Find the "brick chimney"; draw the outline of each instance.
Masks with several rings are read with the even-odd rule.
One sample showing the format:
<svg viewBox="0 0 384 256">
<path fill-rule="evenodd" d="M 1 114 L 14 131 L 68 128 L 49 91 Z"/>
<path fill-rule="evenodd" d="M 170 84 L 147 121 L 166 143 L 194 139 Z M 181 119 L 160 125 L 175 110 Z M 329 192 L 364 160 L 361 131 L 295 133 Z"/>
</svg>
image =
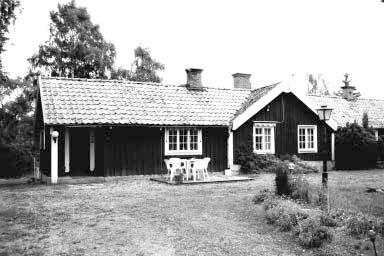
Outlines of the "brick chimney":
<svg viewBox="0 0 384 256">
<path fill-rule="evenodd" d="M 187 77 L 187 86 L 192 89 L 199 89 L 203 87 L 202 84 L 201 78 L 203 69 L 189 68 L 190 69 L 186 69 Z"/>
<path fill-rule="evenodd" d="M 349 74 L 344 74 L 345 80 L 341 81 L 344 83 L 344 86 L 341 87 L 342 91 L 342 96 L 347 100 L 356 100 L 359 95 L 360 94 L 355 92 L 356 88 L 354 86 L 350 86 L 349 83 L 352 81 L 348 79 Z"/>
<path fill-rule="evenodd" d="M 251 85 L 250 80 L 251 74 L 237 73 L 236 73 L 232 75 L 234 79 L 234 88 L 251 89 Z"/>
</svg>

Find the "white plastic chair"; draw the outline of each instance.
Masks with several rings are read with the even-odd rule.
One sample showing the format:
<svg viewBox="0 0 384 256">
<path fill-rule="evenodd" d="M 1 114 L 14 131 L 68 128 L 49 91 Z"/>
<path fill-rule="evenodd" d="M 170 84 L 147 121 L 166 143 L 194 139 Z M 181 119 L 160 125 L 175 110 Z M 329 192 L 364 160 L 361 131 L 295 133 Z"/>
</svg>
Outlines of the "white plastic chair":
<svg viewBox="0 0 384 256">
<path fill-rule="evenodd" d="M 170 161 L 169 159 L 164 159 L 165 164 L 167 169 L 167 177 L 170 177 L 171 172 Z"/>
<path fill-rule="evenodd" d="M 200 178 L 200 172 L 202 175 L 202 177 L 204 181 L 208 178 L 209 178 L 207 169 L 210 158 L 206 159 L 206 158 L 204 159 L 196 159 L 193 161 L 192 172 L 193 177 L 193 181 L 196 181 L 196 177 L 199 178 Z"/>
<path fill-rule="evenodd" d="M 170 180 L 171 182 L 174 178 L 177 172 L 177 170 L 181 171 L 184 174 L 186 170 L 185 161 L 179 158 L 170 158 L 168 161 L 169 165 L 169 169 L 168 173 L 169 173 Z M 187 178 L 188 177 L 184 176 L 183 179 Z"/>
<path fill-rule="evenodd" d="M 210 162 L 211 158 L 210 157 L 206 157 L 204 158 L 206 166 L 205 167 L 205 174 L 207 178 L 209 178 L 208 171 L 208 166 Z"/>
</svg>

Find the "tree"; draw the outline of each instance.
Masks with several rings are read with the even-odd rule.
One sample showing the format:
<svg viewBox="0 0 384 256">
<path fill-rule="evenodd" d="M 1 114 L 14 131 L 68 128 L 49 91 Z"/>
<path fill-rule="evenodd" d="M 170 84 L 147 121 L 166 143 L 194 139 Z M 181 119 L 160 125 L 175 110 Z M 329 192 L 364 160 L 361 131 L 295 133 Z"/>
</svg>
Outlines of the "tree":
<svg viewBox="0 0 384 256">
<path fill-rule="evenodd" d="M 143 48 L 140 46 L 134 50 L 135 59 L 132 65 L 132 69 L 131 80 L 135 81 L 146 82 L 161 82 L 162 80 L 156 72 L 164 70 L 164 65 L 152 58 L 150 52 L 148 48 Z"/>
<path fill-rule="evenodd" d="M 330 95 L 330 94 L 326 80 L 324 79 L 322 74 L 309 74 L 307 75 L 308 83 L 308 92 L 309 94 L 322 95 Z"/>
<path fill-rule="evenodd" d="M 77 7 L 75 1 L 65 4 L 58 4 L 58 11 L 51 11 L 50 16 L 51 21 L 50 28 L 50 38 L 44 45 L 40 45 L 38 53 L 33 55 L 29 60 L 33 69 L 41 68 L 49 72 L 51 76 L 77 77 L 80 78 L 106 78 L 106 72 L 111 71 L 116 53 L 114 45 L 105 41 L 100 31 L 98 25 L 94 25 L 86 8 L 81 7 Z"/>
<path fill-rule="evenodd" d="M 6 36 L 9 31 L 9 26 L 16 18 L 15 12 L 20 5 L 20 4 L 19 0 L 0 0 L 0 56 L 5 50 L 4 46 L 9 37 Z M 2 72 L 2 67 L 1 56 L 0 59 L 0 83 L 6 79 L 5 75 Z"/>
<path fill-rule="evenodd" d="M 14 98 L 3 101 L 0 105 L 0 167 L 1 165 L 0 177 L 17 177 L 31 170 L 32 168 L 32 159 L 34 150 L 33 135 L 34 131 L 33 126 L 34 121 L 33 114 L 33 101 L 35 97 L 35 88 L 30 80 L 25 80 L 18 78 L 20 79 L 8 79 L 4 82 L 7 88 L 15 88 L 13 89 L 9 89 Z"/>
<path fill-rule="evenodd" d="M 345 127 L 338 128 L 335 136 L 336 146 L 336 168 L 341 170 L 344 169 L 360 169 L 375 168 L 376 162 L 378 155 L 378 145 L 374 134 L 374 130 L 370 128 L 365 128 L 359 125 L 355 122 L 356 123 L 349 124 L 347 123 Z"/>
<path fill-rule="evenodd" d="M 149 49 L 138 46 L 134 51 L 135 58 L 131 66 L 131 70 L 125 69 L 121 67 L 111 72 L 111 79 L 127 80 L 143 82 L 154 82 L 158 83 L 163 80 L 158 76 L 157 72 L 164 70 L 164 65 L 152 58 L 151 54 Z"/>
</svg>

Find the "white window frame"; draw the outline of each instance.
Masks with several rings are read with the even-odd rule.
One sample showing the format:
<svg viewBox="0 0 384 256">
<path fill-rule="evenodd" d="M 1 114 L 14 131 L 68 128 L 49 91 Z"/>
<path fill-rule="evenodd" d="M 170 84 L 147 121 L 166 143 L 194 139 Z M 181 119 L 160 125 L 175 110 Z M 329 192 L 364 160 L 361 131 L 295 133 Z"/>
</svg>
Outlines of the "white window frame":
<svg viewBox="0 0 384 256">
<path fill-rule="evenodd" d="M 275 136 L 276 124 L 274 123 L 254 123 L 253 126 L 253 152 L 257 154 L 275 154 Z M 263 129 L 262 130 L 262 149 L 256 149 L 256 134 L 255 130 L 259 128 Z M 265 130 L 267 129 L 271 129 L 271 148 L 267 150 L 266 148 L 265 150 L 265 136 L 264 138 Z"/>
<path fill-rule="evenodd" d="M 378 131 L 377 129 L 374 130 L 375 140 L 378 141 L 379 140 L 379 136 Z"/>
<path fill-rule="evenodd" d="M 202 129 L 200 128 L 186 127 L 177 127 L 173 128 L 166 128 L 164 133 L 165 137 L 164 142 L 165 140 L 164 147 L 165 145 L 164 154 L 167 155 L 174 155 L 172 156 L 181 155 L 201 155 L 202 153 Z M 177 132 L 177 149 L 175 150 L 170 150 L 169 147 L 169 131 L 171 130 L 176 130 Z M 197 136 L 198 134 L 197 149 L 195 150 L 190 150 L 190 131 L 195 128 L 198 132 Z M 182 129 L 186 129 L 187 131 L 187 150 L 180 150 L 180 130 Z"/>
<path fill-rule="evenodd" d="M 298 153 L 317 153 L 318 151 L 317 129 L 317 125 L 298 125 L 297 132 L 297 145 Z M 309 129 L 313 129 L 313 134 L 314 138 L 313 143 L 314 141 L 314 146 L 313 148 L 309 148 L 308 145 L 308 131 Z M 300 148 L 300 130 L 303 129 L 304 129 L 305 143 L 305 148 Z"/>
</svg>

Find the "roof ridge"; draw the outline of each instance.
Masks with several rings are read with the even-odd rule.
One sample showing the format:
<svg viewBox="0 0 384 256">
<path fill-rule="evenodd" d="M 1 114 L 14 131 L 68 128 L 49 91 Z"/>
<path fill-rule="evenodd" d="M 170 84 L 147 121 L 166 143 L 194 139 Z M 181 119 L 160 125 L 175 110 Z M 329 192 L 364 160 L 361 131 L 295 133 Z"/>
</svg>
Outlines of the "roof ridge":
<svg viewBox="0 0 384 256">
<path fill-rule="evenodd" d="M 325 95 L 311 94 L 307 94 L 307 96 L 315 97 L 330 98 L 345 99 L 341 96 L 333 95 Z M 369 100 L 384 101 L 384 99 L 367 98 L 360 97 L 356 99 L 357 101 L 360 100 Z"/>
<path fill-rule="evenodd" d="M 278 82 L 268 85 L 260 87 L 253 89 L 252 88 L 252 92 L 257 91 L 255 90 L 266 89 L 264 88 L 275 86 L 281 83 L 282 82 Z"/>
<path fill-rule="evenodd" d="M 140 84 L 162 85 L 166 85 L 164 84 L 153 82 L 143 82 L 128 80 L 111 79 L 107 79 L 89 78 L 77 78 L 59 77 L 42 77 L 42 79 L 62 80 L 77 81 L 97 82 L 119 83 L 123 83 Z"/>
<path fill-rule="evenodd" d="M 130 84 L 134 85 L 137 84 L 137 85 L 152 86 L 174 87 L 186 87 L 185 83 L 180 85 L 172 84 L 168 84 L 152 82 L 143 82 L 128 80 L 110 79 L 106 79 L 84 78 L 79 78 L 57 77 L 42 77 L 42 79 L 47 80 L 53 80 L 74 81 L 95 82 L 109 83 Z M 232 88 L 214 87 L 210 87 L 206 86 L 201 88 L 206 89 L 226 90 L 239 91 L 252 91 L 252 89 L 240 88 Z M 258 89 L 260 88 L 255 88 Z"/>
</svg>

